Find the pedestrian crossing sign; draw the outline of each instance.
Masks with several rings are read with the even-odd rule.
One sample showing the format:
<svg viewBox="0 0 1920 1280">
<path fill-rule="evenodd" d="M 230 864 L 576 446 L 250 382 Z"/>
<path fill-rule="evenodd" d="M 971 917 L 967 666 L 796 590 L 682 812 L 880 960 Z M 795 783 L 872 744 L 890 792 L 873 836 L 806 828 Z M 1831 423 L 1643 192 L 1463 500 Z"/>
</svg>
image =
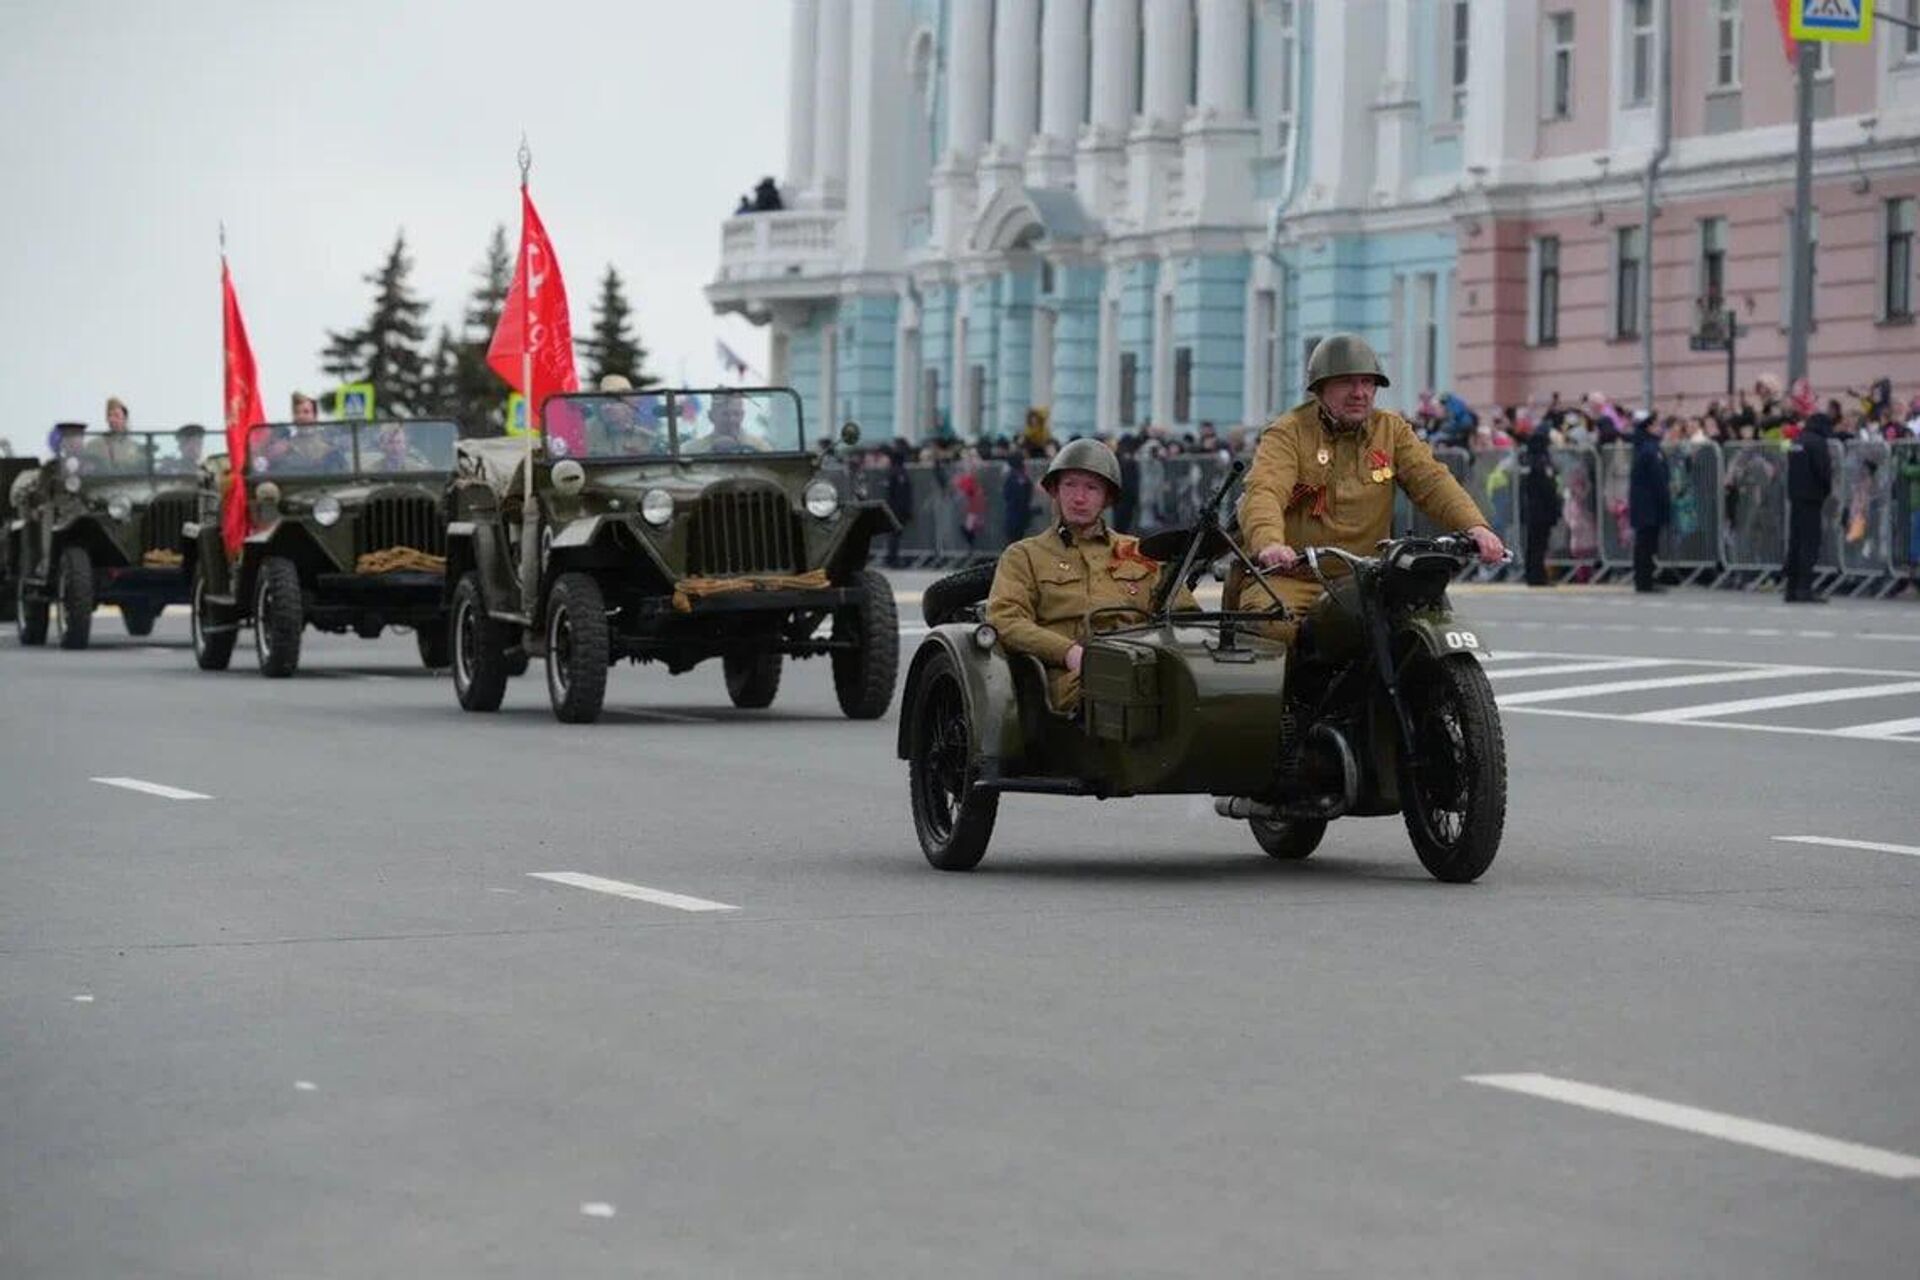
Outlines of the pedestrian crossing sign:
<svg viewBox="0 0 1920 1280">
<path fill-rule="evenodd" d="M 1793 39 L 1803 41 L 1862 43 L 1869 42 L 1872 37 L 1874 0 L 1789 0 L 1789 33 Z"/>
</svg>

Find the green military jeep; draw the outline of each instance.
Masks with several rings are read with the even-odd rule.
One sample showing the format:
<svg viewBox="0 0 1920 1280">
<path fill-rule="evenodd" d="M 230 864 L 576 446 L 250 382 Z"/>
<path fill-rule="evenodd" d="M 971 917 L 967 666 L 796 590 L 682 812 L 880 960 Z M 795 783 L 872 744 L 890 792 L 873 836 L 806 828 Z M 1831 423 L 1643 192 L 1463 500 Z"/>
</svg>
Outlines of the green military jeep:
<svg viewBox="0 0 1920 1280">
<path fill-rule="evenodd" d="M 178 548 L 181 528 L 193 519 L 198 503 L 196 488 L 203 466 L 204 433 L 195 428 L 174 432 L 85 433 L 77 429 L 58 433 L 54 458 L 35 471 L 22 472 L 10 486 L 13 511 L 8 523 L 6 558 L 13 583 L 15 625 L 22 645 L 44 645 L 51 634 L 61 648 L 78 651 L 89 646 L 93 610 L 101 605 L 118 606 L 129 635 L 148 636 L 165 605 L 187 601 L 188 587 Z"/>
<path fill-rule="evenodd" d="M 452 493 L 447 550 L 452 666 L 457 697 L 467 711 L 497 710 L 507 683 L 534 656 L 544 657 L 551 706 L 561 722 L 591 723 L 601 711 L 609 666 L 622 659 L 662 662 L 675 675 L 717 656 L 733 704 L 752 709 L 773 703 L 786 657 L 829 655 L 839 707 L 851 719 L 877 719 L 891 704 L 898 668 L 898 616 L 888 580 L 867 567 L 869 540 L 898 526 L 883 504 L 846 502 L 819 470 L 825 454 L 808 452 L 799 398 L 789 389 L 674 390 L 554 397 L 544 405 L 542 438 L 528 475 L 524 440 L 463 441 Z"/>
<path fill-rule="evenodd" d="M 203 670 L 226 669 L 241 626 L 252 626 L 259 670 L 268 677 L 287 677 L 297 670 L 304 627 L 375 638 L 388 626 L 413 628 L 423 664 L 434 668 L 446 666 L 444 602 L 445 494 L 459 429 L 450 421 L 414 420 L 367 423 L 335 422 L 257 426 L 249 432 L 246 477 L 249 531 L 237 558 L 228 556 L 219 519 L 224 483 L 204 488 L 199 521 L 184 532 L 182 548 L 191 578 L 193 651 Z"/>
</svg>

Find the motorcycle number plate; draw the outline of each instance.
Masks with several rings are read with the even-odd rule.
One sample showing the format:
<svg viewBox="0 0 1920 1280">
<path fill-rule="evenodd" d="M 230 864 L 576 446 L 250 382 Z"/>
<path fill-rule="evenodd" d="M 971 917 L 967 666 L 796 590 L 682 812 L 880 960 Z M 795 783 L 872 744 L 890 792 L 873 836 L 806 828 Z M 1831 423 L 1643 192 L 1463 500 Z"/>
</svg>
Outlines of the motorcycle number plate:
<svg viewBox="0 0 1920 1280">
<path fill-rule="evenodd" d="M 1475 633 L 1470 631 L 1451 631 L 1444 632 L 1443 639 L 1449 650 L 1467 650 L 1476 651 L 1480 650 L 1481 645 Z"/>
</svg>

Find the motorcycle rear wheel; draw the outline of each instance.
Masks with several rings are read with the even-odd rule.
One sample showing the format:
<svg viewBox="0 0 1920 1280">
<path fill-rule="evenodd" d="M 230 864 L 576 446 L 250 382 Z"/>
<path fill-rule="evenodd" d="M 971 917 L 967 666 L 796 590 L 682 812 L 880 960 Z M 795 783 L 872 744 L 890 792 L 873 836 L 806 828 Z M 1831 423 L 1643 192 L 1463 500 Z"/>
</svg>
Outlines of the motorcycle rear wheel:
<svg viewBox="0 0 1920 1280">
<path fill-rule="evenodd" d="M 1506 803 L 1506 765 L 1503 735 L 1493 690 L 1477 660 L 1458 658 L 1420 664 L 1409 671 L 1403 688 L 1413 722 L 1416 750 L 1421 762 L 1417 770 L 1402 762 L 1404 820 L 1420 863 L 1439 881 L 1470 884 L 1485 872 L 1496 857 L 1503 832 Z"/>
</svg>

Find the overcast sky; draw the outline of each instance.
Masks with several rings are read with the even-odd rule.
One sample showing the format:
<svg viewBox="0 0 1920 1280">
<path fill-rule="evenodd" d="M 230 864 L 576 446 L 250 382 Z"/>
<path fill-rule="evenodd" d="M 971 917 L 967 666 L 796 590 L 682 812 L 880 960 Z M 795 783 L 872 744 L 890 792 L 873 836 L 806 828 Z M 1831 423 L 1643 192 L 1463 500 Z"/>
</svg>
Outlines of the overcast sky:
<svg viewBox="0 0 1920 1280">
<path fill-rule="evenodd" d="M 256 355 L 269 417 L 283 416 L 291 389 L 319 387 L 324 330 L 360 324 L 372 299 L 364 281 L 403 228 L 434 323 L 456 324 L 494 223 L 518 237 L 515 152 L 524 129 L 534 152 L 532 191 L 566 277 L 576 334 L 587 329 L 599 278 L 611 262 L 624 277 L 653 370 L 670 379 L 713 380 L 716 336 L 763 368 L 766 332 L 710 313 L 700 290 L 716 268 L 721 221 L 760 175 L 779 174 L 785 151 L 786 0 L 332 0 L 298 3 L 287 0 L 0 0 L 0 359 L 7 409 L 0 430 L 20 453 L 41 452 L 53 421 L 77 418 L 101 427 L 107 394 L 129 400 L 136 427 L 219 422 L 222 377 L 217 225 L 227 223 L 229 258 Z"/>
</svg>

